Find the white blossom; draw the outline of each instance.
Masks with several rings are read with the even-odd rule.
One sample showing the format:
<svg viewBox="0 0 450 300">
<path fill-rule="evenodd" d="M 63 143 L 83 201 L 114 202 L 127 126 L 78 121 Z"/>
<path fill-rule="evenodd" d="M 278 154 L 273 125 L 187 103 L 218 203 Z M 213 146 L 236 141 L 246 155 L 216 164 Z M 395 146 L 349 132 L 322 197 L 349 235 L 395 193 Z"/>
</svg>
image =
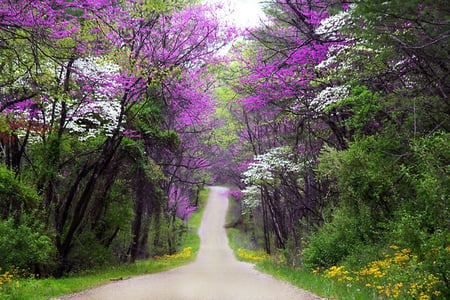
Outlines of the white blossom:
<svg viewBox="0 0 450 300">
<path fill-rule="evenodd" d="M 343 11 L 339 13 L 322 20 L 320 25 L 315 31 L 315 33 L 320 35 L 324 35 L 328 37 L 333 37 L 346 23 L 349 19 L 350 15 L 349 11 Z"/>
<path fill-rule="evenodd" d="M 243 197 L 242 202 L 244 213 L 258 207 L 261 203 L 261 186 L 265 184 L 275 184 L 280 177 L 290 173 L 296 174 L 300 174 L 305 167 L 305 164 L 312 163 L 309 161 L 303 161 L 299 162 L 296 160 L 296 156 L 289 147 L 277 147 L 268 150 L 266 153 L 255 156 L 254 162 L 250 163 L 247 170 L 242 173 L 243 178 L 242 181 L 246 184 L 246 188 L 242 191 Z"/>
<path fill-rule="evenodd" d="M 254 185 L 251 185 L 242 190 L 242 213 L 245 214 L 250 211 L 254 210 L 256 208 L 261 205 L 261 191 L 259 187 Z"/>
<path fill-rule="evenodd" d="M 86 140 L 101 133 L 109 135 L 118 127 L 119 116 L 121 111 L 121 106 L 119 100 L 114 97 L 113 91 L 118 86 L 110 80 L 113 75 L 118 73 L 120 67 L 118 65 L 99 58 L 91 58 L 89 57 L 76 60 L 73 67 L 77 70 L 75 78 L 81 80 L 86 79 L 86 82 L 91 82 L 98 87 L 94 92 L 92 101 L 87 101 L 84 103 L 77 103 L 69 108 L 70 121 L 66 127 L 69 131 L 81 134 L 80 140 Z"/>
<path fill-rule="evenodd" d="M 250 164 L 247 171 L 243 172 L 243 182 L 246 184 L 250 184 L 262 182 L 270 182 L 274 181 L 278 173 L 294 172 L 298 172 L 302 169 L 298 164 L 293 161 L 293 155 L 288 147 L 276 147 L 278 148 L 273 148 L 264 154 L 258 155 L 254 158 L 256 160 Z"/>
<path fill-rule="evenodd" d="M 334 45 L 330 46 L 327 53 L 326 58 L 317 65 L 314 67 L 318 70 L 326 69 L 327 68 L 331 66 L 333 66 L 333 67 L 341 70 L 350 68 L 348 67 L 350 66 L 343 61 L 339 59 L 339 57 L 345 50 L 349 49 L 350 46 L 345 44 L 337 44 L 339 45 Z"/>
<path fill-rule="evenodd" d="M 356 6 L 354 5 L 350 5 L 349 9 L 338 13 L 322 20 L 320 25 L 315 31 L 316 34 L 321 35 L 325 38 L 331 40 L 342 40 L 344 37 L 340 33 L 340 31 L 349 20 L 350 20 L 353 10 Z M 319 63 L 316 67 L 318 70 L 326 68 L 331 65 L 335 65 L 335 67 L 344 68 L 349 66 L 342 65 L 338 58 L 342 51 L 349 47 L 349 46 L 343 43 L 339 43 L 329 47 L 326 59 Z"/>
<path fill-rule="evenodd" d="M 324 89 L 311 101 L 311 105 L 315 110 L 317 112 L 321 112 L 329 105 L 343 99 L 349 95 L 349 87 L 344 85 L 345 86 L 328 87 Z"/>
</svg>

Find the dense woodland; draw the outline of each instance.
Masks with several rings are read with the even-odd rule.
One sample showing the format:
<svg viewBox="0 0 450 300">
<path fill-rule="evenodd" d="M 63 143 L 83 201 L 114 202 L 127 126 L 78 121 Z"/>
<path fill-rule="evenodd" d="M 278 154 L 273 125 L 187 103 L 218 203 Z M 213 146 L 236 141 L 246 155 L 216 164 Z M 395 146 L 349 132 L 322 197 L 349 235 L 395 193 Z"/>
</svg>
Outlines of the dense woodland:
<svg viewBox="0 0 450 300">
<path fill-rule="evenodd" d="M 216 62 L 216 51 L 236 37 L 238 32 L 220 21 L 217 7 L 202 5 L 192 6 L 186 1 L 95 1 L 87 0 L 31 1 L 0 1 L 1 56 L 0 95 L 1 124 L 0 215 L 0 265 L 4 270 L 13 267 L 29 268 L 32 273 L 57 276 L 116 261 L 130 262 L 153 255 L 175 252 L 184 222 L 195 207 L 199 190 L 207 179 L 202 172 L 210 166 L 208 159 L 210 150 L 204 146 L 213 123 L 212 81 L 207 66 Z"/>
<path fill-rule="evenodd" d="M 267 3 L 266 11 L 270 18 L 263 27 L 253 32 L 246 42 L 236 46 L 232 62 L 220 78 L 226 85 L 218 89 L 223 100 L 220 111 L 229 120 L 221 130 L 238 133 L 224 141 L 223 155 L 233 162 L 228 174 L 242 193 L 235 192 L 243 208 L 243 218 L 234 225 L 250 232 L 255 244 L 272 254 L 281 253 L 280 263 L 309 268 L 351 283 L 350 270 L 361 270 L 354 277 L 374 276 L 385 297 L 416 299 L 449 298 L 450 259 L 449 210 L 449 103 L 450 81 L 449 46 L 450 20 L 449 8 L 445 1 L 298 1 L 280 0 Z M 387 274 L 392 278 L 392 282 L 380 280 Z"/>
<path fill-rule="evenodd" d="M 281 264 L 328 273 L 339 265 L 354 270 L 386 258 L 386 251 L 399 251 L 408 257 L 409 266 L 398 271 L 398 277 L 421 284 L 415 291 L 398 289 L 403 298 L 425 299 L 450 297 L 449 172 L 450 10 L 447 1 L 411 0 L 272 0 L 262 2 L 267 17 L 260 27 L 246 30 L 235 28 L 227 20 L 226 8 L 187 0 L 74 0 L 16 1 L 0 0 L 0 266 L 3 270 L 18 267 L 35 274 L 58 277 L 91 267 L 126 262 L 175 251 L 189 216 L 197 204 L 199 191 L 207 184 L 228 184 L 236 188 L 229 193 L 239 202 L 243 216 L 232 225 L 248 234 L 254 246 L 263 248 Z M 222 49 L 233 44 L 227 54 Z"/>
</svg>

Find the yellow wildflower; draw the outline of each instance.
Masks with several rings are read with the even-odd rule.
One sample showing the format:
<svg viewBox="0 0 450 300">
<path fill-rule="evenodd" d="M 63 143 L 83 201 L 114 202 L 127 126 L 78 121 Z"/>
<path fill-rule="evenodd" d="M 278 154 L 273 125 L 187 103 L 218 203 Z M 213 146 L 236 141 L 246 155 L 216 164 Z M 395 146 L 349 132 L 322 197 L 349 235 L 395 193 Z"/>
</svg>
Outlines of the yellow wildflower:
<svg viewBox="0 0 450 300">
<path fill-rule="evenodd" d="M 428 295 L 423 294 L 423 292 L 422 292 L 419 298 L 421 300 L 428 300 L 432 298 Z"/>
</svg>

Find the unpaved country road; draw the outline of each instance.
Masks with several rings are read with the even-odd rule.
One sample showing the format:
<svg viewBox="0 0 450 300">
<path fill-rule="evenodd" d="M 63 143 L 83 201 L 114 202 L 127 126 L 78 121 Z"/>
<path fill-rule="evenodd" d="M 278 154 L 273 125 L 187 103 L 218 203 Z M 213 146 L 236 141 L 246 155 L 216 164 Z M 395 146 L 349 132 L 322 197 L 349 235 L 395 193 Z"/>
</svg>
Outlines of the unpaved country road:
<svg viewBox="0 0 450 300">
<path fill-rule="evenodd" d="M 271 276 L 255 271 L 252 264 L 237 261 L 229 247 L 224 227 L 226 211 L 228 206 L 228 200 L 224 193 L 227 189 L 220 187 L 213 187 L 211 191 L 199 232 L 201 243 L 200 249 L 196 261 L 185 266 L 159 273 L 135 277 L 125 280 L 104 285 L 97 288 L 68 296 L 62 299 L 109 299 L 133 300 L 137 299 L 168 300 L 191 300 L 235 300 L 268 299 L 272 300 L 279 299 L 296 299 L 311 300 L 320 298 L 306 291 L 294 287 L 288 284 L 275 279 Z"/>
</svg>

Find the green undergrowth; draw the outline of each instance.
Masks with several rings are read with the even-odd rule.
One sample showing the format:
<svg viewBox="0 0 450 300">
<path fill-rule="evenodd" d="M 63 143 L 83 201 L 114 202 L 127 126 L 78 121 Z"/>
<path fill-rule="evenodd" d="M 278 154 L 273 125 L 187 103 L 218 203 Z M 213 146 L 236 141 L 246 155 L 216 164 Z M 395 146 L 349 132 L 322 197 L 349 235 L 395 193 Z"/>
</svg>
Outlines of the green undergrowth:
<svg viewBox="0 0 450 300">
<path fill-rule="evenodd" d="M 193 213 L 188 225 L 190 230 L 185 235 L 181 244 L 180 251 L 172 255 L 166 255 L 146 260 L 139 260 L 132 264 L 125 264 L 94 270 L 85 271 L 84 274 L 78 274 L 74 276 L 57 279 L 53 278 L 39 279 L 32 278 L 24 279 L 19 277 L 13 272 L 3 272 L 0 269 L 0 299 L 4 300 L 15 299 L 19 300 L 30 299 L 34 300 L 49 299 L 91 288 L 113 281 L 119 281 L 134 276 L 159 272 L 171 269 L 185 264 L 195 260 L 200 244 L 200 239 L 197 233 L 197 229 L 199 228 L 207 199 L 209 193 L 209 189 L 203 189 L 200 194 L 200 201 L 199 208 Z"/>
<path fill-rule="evenodd" d="M 381 299 L 376 293 L 365 288 L 354 286 L 350 284 L 344 285 L 332 279 L 326 278 L 302 268 L 295 268 L 275 263 L 275 259 L 269 255 L 265 254 L 264 250 L 260 249 L 252 242 L 248 232 L 242 231 L 242 226 L 230 227 L 230 224 L 236 224 L 240 214 L 237 208 L 238 204 L 233 197 L 229 197 L 229 207 L 226 220 L 227 224 L 227 234 L 230 246 L 233 250 L 237 259 L 255 264 L 255 268 L 261 271 L 272 275 L 277 278 L 290 283 L 295 286 L 309 291 L 327 299 L 365 300 L 370 299 Z"/>
</svg>

